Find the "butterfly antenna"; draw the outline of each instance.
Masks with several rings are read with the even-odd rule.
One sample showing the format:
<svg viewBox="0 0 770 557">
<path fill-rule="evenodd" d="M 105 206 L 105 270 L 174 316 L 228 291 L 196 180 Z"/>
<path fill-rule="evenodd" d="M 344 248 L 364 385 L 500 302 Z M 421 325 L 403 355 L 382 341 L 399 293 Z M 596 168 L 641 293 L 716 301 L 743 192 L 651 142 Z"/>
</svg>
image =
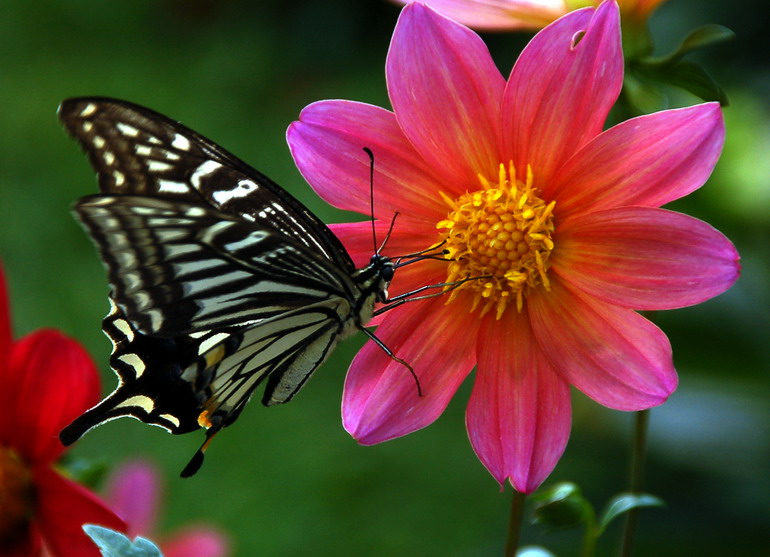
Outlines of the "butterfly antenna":
<svg viewBox="0 0 770 557">
<path fill-rule="evenodd" d="M 374 177 L 374 154 L 368 147 L 364 147 L 363 149 L 369 157 L 370 161 L 370 201 L 371 219 L 373 243 L 375 253 L 380 254 L 390 238 L 396 219 L 399 214 L 398 212 L 394 213 L 386 235 L 382 243 L 378 248 L 376 239 L 374 207 L 374 189 L 373 185 Z"/>
<path fill-rule="evenodd" d="M 395 212 L 391 220 L 388 230 L 384 239 L 382 243 L 377 251 L 378 254 L 383 250 L 389 239 L 394 228 L 395 222 L 400 213 L 399 212 Z"/>
<path fill-rule="evenodd" d="M 373 243 L 373 248 L 377 254 L 378 253 L 375 226 L 374 203 L 374 190 L 373 186 L 374 176 L 374 155 L 371 149 L 367 147 L 363 147 L 363 149 L 369 157 L 370 163 L 369 167 L 370 189 L 370 203 L 371 223 Z"/>
</svg>

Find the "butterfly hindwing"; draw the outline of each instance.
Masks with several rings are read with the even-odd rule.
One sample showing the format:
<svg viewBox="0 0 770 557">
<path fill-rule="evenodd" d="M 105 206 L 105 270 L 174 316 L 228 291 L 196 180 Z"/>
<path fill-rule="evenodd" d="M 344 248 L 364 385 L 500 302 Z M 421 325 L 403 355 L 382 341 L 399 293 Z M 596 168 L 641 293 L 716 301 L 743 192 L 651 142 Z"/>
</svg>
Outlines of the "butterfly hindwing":
<svg viewBox="0 0 770 557">
<path fill-rule="evenodd" d="M 182 362 L 193 362 L 197 354 L 198 342 L 189 337 L 168 338 L 143 335 L 135 331 L 113 302 L 110 312 L 103 322 L 103 330 L 114 345 L 109 364 L 119 377 L 119 384 L 113 393 L 73 422 L 61 432 L 60 437 L 65 445 L 71 444 L 91 428 L 116 418 L 130 416 L 152 425 L 156 425 L 176 434 L 186 433 L 199 428 L 197 421 L 199 413 L 195 386 L 181 378 Z"/>
</svg>

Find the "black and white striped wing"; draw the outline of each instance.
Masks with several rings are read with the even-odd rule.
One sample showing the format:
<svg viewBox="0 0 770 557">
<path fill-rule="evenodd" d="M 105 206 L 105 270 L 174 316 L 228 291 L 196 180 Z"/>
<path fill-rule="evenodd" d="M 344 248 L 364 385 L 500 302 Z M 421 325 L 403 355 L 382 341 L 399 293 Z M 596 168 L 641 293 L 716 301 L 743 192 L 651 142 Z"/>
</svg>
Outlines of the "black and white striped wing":
<svg viewBox="0 0 770 557">
<path fill-rule="evenodd" d="M 101 195 L 87 196 L 75 204 L 74 211 L 94 241 L 107 268 L 111 292 L 111 311 L 102 326 L 114 345 L 110 363 L 120 379 L 117 390 L 62 431 L 60 438 L 67 445 L 93 427 L 120 416 L 130 416 L 179 434 L 206 426 L 207 438 L 235 420 L 259 383 L 267 382 L 262 401 L 268 406 L 289 401 L 343 336 L 355 329 L 387 284 L 373 267 L 356 271 L 349 256 L 330 229 L 280 187 L 206 138 L 159 114 L 127 102 L 100 98 L 66 100 L 59 109 L 60 119 L 84 149 L 97 172 Z M 193 473 L 203 456 L 200 451 L 185 473 Z"/>
<path fill-rule="evenodd" d="M 94 97 L 64 100 L 59 108 L 58 115 L 70 135 L 82 146 L 97 174 L 100 191 L 106 194 L 142 195 L 207 205 L 224 213 L 251 221 L 264 228 L 270 228 L 332 261 L 342 270 L 352 274 L 354 266 L 347 252 L 334 234 L 311 212 L 277 184 L 212 141 L 159 113 L 129 102 L 109 98 Z"/>
<path fill-rule="evenodd" d="M 141 334 L 159 336 L 176 336 L 217 328 L 248 324 L 253 326 L 266 319 L 331 298 L 349 298 L 355 295 L 355 286 L 350 279 L 308 249 L 275 232 L 203 206 L 151 197 L 94 195 L 85 197 L 75 204 L 74 210 L 96 244 L 107 268 L 112 297 L 125 319 Z"/>
<path fill-rule="evenodd" d="M 92 195 L 81 199 L 74 210 L 96 244 L 108 270 L 113 308 L 104 322 L 104 330 L 113 343 L 111 365 L 121 380 L 115 392 L 63 431 L 63 440 L 70 443 L 94 426 L 119 416 L 130 416 L 179 434 L 204 426 L 220 428 L 232 423 L 261 381 L 268 379 L 262 402 L 268 406 L 289 401 L 328 354 L 349 325 L 351 301 L 357 294 L 356 285 L 306 248 L 249 223 L 202 206 L 149 197 Z"/>
<path fill-rule="evenodd" d="M 350 310 L 345 299 L 329 299 L 298 310 L 291 311 L 253 327 L 227 328 L 176 337 L 160 337 L 144 335 L 135 331 L 114 304 L 104 323 L 104 331 L 114 344 L 111 365 L 120 378 L 118 388 L 95 407 L 86 412 L 61 432 L 60 437 L 65 445 L 71 444 L 90 429 L 118 417 L 133 417 L 145 423 L 159 426 L 175 434 L 187 433 L 202 427 L 209 428 L 209 437 L 224 427 L 234 422 L 259 384 L 266 381 L 262 402 L 267 406 L 286 403 L 300 390 L 312 373 L 325 359 L 346 331 L 339 318 Z"/>
</svg>

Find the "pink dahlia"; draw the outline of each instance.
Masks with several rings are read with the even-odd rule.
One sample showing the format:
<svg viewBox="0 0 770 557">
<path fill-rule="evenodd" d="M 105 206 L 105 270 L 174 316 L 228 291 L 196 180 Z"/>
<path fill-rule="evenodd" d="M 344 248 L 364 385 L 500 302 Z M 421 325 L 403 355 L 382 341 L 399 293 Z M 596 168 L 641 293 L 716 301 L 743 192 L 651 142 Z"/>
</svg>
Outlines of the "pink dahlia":
<svg viewBox="0 0 770 557">
<path fill-rule="evenodd" d="M 540 29 L 568 12 L 588 6 L 600 4 L 602 0 L 417 0 L 422 3 L 447 16 L 473 28 L 489 30 Z M 663 0 L 618 0 L 623 17 L 630 21 L 643 22 Z M 416 0 L 395 0 L 402 4 L 412 3 Z"/>
<path fill-rule="evenodd" d="M 383 315 L 376 334 L 415 370 L 425 396 L 419 397 L 411 376 L 374 344 L 365 345 L 350 366 L 343 398 L 343 423 L 361 444 L 373 444 L 413 432 L 435 421 L 475 365 L 477 370 L 465 422 L 476 455 L 501 484 L 508 478 L 517 490 L 528 493 L 536 489 L 554 468 L 567 443 L 571 423 L 570 384 L 601 404 L 619 410 L 640 410 L 662 404 L 678 385 L 666 334 L 634 310 L 670 309 L 699 303 L 725 291 L 739 276 L 738 254 L 729 240 L 705 222 L 659 207 L 699 188 L 710 175 L 723 145 L 724 129 L 719 105 L 711 103 L 638 117 L 602 132 L 603 124 L 621 89 L 623 65 L 617 4 L 610 2 L 569 13 L 535 36 L 516 63 L 506 83 L 478 35 L 417 2 L 403 8 L 385 65 L 392 111 L 352 101 L 324 101 L 307 106 L 288 130 L 288 141 L 299 170 L 319 194 L 334 206 L 366 214 L 369 210 L 368 160 L 360 148 L 367 145 L 376 156 L 374 184 L 378 237 L 382 237 L 395 211 L 400 213 L 387 248 L 388 254 L 406 254 L 443 242 L 453 261 L 425 261 L 397 271 L 392 295 L 426 285 L 478 276 L 445 296 L 405 304 Z M 368 222 L 335 225 L 334 229 L 359 264 L 365 263 L 373 250 Z"/>
<path fill-rule="evenodd" d="M 108 483 L 106 497 L 116 511 L 129 524 L 126 532 L 130 538 L 141 536 L 159 543 L 162 552 L 165 557 L 226 557 L 229 553 L 229 544 L 225 536 L 216 529 L 208 525 L 189 525 L 166 539 L 158 540 L 154 534 L 158 511 L 162 497 L 162 489 L 159 475 L 154 466 L 145 461 L 137 460 L 122 465 L 113 472 Z"/>
<path fill-rule="evenodd" d="M 9 309 L 3 273 L 0 268 L 0 406 L 6 415 L 0 422 L 0 555 L 7 557 L 33 557 L 43 555 L 58 557 L 99 556 L 99 550 L 80 528 L 86 522 L 122 531 L 125 525 L 107 506 L 88 490 L 60 475 L 52 466 L 64 451 L 58 439 L 58 433 L 66 424 L 99 401 L 99 378 L 96 368 L 87 353 L 74 341 L 55 330 L 39 330 L 16 341 L 12 339 Z"/>
</svg>

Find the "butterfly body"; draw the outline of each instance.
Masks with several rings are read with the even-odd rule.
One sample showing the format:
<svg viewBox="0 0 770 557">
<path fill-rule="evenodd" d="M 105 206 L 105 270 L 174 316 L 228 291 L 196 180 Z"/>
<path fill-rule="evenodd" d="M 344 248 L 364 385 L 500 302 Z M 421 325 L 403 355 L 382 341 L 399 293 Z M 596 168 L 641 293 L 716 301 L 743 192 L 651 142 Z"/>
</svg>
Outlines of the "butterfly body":
<svg viewBox="0 0 770 557">
<path fill-rule="evenodd" d="M 116 391 L 61 432 L 62 441 L 69 445 L 91 428 L 118 417 L 129 416 L 178 434 L 208 427 L 208 437 L 235 420 L 259 384 L 265 382 L 264 405 L 288 403 L 343 338 L 364 327 L 373 314 L 375 302 L 386 302 L 395 267 L 390 259 L 376 252 L 368 265 L 357 270 L 343 246 L 321 221 L 279 186 L 203 136 L 151 110 L 122 101 L 100 98 L 66 100 L 59 109 L 60 119 L 85 150 L 96 171 L 101 193 L 80 199 L 73 210 L 97 246 L 109 276 L 111 309 L 102 326 L 113 345 L 110 363 L 120 380 Z"/>
</svg>

